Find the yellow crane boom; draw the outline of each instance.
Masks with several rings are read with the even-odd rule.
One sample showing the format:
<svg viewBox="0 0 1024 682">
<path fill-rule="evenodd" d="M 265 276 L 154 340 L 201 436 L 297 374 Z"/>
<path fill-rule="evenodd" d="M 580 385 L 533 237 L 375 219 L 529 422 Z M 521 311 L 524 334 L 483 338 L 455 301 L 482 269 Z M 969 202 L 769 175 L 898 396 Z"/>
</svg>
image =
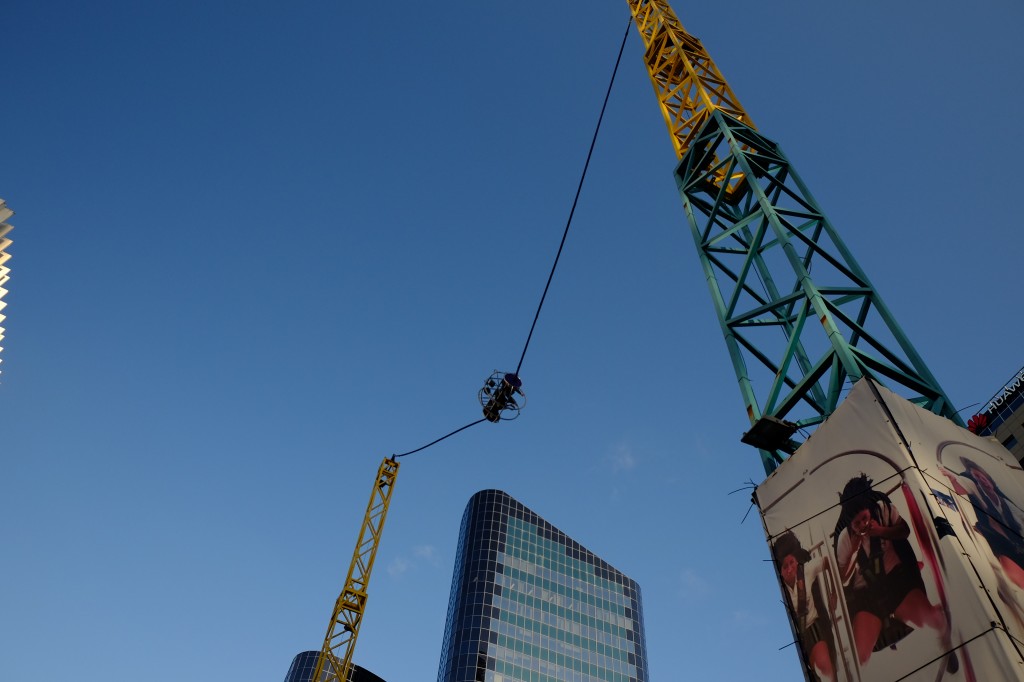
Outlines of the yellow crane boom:
<svg viewBox="0 0 1024 682">
<path fill-rule="evenodd" d="M 666 123 L 676 155 L 681 159 L 694 143 L 697 136 L 715 111 L 720 111 L 756 130 L 756 127 L 699 39 L 687 32 L 666 0 L 627 0 L 645 48 L 644 61 Z M 744 180 L 743 173 L 728 174 L 721 159 L 716 156 L 706 161 L 713 170 L 714 186 L 724 187 L 727 198 L 738 194 Z"/>
<path fill-rule="evenodd" d="M 653 85 L 678 158 L 682 158 L 691 145 L 693 139 L 713 112 L 719 110 L 755 129 L 752 121 L 699 39 L 688 33 L 666 0 L 627 0 L 645 48 L 644 61 Z"/>
<path fill-rule="evenodd" d="M 319 682 L 348 682 L 351 674 L 353 652 L 366 605 L 369 582 L 399 467 L 397 459 L 390 457 L 383 459 L 378 471 L 345 583 L 341 593 L 337 599 L 312 680 Z"/>
</svg>

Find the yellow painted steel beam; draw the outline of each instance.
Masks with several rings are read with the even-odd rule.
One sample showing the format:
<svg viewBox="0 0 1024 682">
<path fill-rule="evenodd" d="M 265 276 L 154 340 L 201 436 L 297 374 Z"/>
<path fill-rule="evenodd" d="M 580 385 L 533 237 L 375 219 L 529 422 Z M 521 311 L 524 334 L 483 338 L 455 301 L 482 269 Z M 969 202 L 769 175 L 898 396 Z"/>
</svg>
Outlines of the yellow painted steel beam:
<svg viewBox="0 0 1024 682">
<path fill-rule="evenodd" d="M 689 149 L 693 139 L 714 111 L 719 110 L 755 129 L 752 122 L 723 76 L 699 40 L 686 31 L 666 0 L 627 0 L 645 47 L 645 62 L 678 158 L 682 158 Z"/>
<path fill-rule="evenodd" d="M 319 682 L 348 682 L 352 667 L 352 658 L 362 619 L 365 611 L 369 582 L 399 467 L 397 460 L 385 457 L 379 468 L 343 590 L 337 599 L 321 652 L 312 680 Z"/>
</svg>

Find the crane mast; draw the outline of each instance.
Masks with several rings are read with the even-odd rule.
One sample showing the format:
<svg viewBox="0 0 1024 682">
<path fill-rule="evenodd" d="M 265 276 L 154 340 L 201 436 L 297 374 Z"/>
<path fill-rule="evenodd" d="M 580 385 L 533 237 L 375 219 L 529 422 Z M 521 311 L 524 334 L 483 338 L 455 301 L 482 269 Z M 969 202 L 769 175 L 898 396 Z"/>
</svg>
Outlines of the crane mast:
<svg viewBox="0 0 1024 682">
<path fill-rule="evenodd" d="M 679 160 L 674 176 L 751 425 L 743 440 L 759 449 L 765 472 L 770 473 L 796 448 L 795 432 L 814 428 L 834 411 L 850 384 L 869 376 L 927 409 L 962 424 L 951 403 L 778 144 L 758 131 L 700 41 L 686 31 L 666 0 L 627 0 L 645 46 L 644 60 Z"/>
<path fill-rule="evenodd" d="M 366 605 L 370 578 L 399 468 L 399 464 L 395 458 L 385 458 L 380 465 L 361 528 L 344 586 L 336 602 L 314 674 L 310 679 L 316 682 L 349 682 L 352 668 L 352 658 Z"/>
</svg>

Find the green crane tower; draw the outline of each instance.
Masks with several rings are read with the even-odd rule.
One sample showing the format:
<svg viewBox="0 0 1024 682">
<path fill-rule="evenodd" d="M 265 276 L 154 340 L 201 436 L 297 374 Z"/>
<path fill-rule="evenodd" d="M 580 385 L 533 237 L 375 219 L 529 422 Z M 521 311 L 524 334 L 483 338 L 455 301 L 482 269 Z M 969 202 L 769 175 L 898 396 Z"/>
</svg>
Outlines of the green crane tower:
<svg viewBox="0 0 1024 682">
<path fill-rule="evenodd" d="M 758 447 L 766 473 L 770 473 L 799 445 L 794 436 L 817 426 L 834 411 L 850 385 L 867 376 L 923 407 L 962 424 L 955 409 L 779 145 L 758 131 L 701 42 L 686 31 L 666 0 L 627 0 L 645 46 L 644 60 L 680 163 L 674 174 L 751 426 L 742 441 Z"/>
</svg>

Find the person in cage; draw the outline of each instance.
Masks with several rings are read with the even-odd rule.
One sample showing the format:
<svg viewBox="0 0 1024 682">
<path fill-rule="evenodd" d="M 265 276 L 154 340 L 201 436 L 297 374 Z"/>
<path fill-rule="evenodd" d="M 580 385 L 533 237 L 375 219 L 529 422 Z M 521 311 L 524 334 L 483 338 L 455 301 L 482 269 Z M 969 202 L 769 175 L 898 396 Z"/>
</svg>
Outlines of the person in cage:
<svg viewBox="0 0 1024 682">
<path fill-rule="evenodd" d="M 826 591 L 822 575 L 828 564 L 828 558 L 812 559 L 811 554 L 803 548 L 798 538 L 790 531 L 786 531 L 777 538 L 773 546 L 773 554 L 783 582 L 788 605 L 796 626 L 799 643 L 804 654 L 803 658 L 812 675 L 812 679 L 833 681 L 835 673 L 835 649 L 833 633 L 824 596 Z"/>
<path fill-rule="evenodd" d="M 949 625 L 944 608 L 929 601 L 915 553 L 909 541 L 910 528 L 885 493 L 873 489 L 871 479 L 862 473 L 848 482 L 840 495 L 841 514 L 836 533 L 836 556 L 841 580 L 844 585 L 849 611 L 852 615 L 852 632 L 860 665 L 867 663 L 873 652 L 895 643 L 915 628 L 927 627 L 937 633 L 943 650 L 948 650 Z M 958 667 L 954 654 L 946 662 L 951 673 Z"/>
</svg>

